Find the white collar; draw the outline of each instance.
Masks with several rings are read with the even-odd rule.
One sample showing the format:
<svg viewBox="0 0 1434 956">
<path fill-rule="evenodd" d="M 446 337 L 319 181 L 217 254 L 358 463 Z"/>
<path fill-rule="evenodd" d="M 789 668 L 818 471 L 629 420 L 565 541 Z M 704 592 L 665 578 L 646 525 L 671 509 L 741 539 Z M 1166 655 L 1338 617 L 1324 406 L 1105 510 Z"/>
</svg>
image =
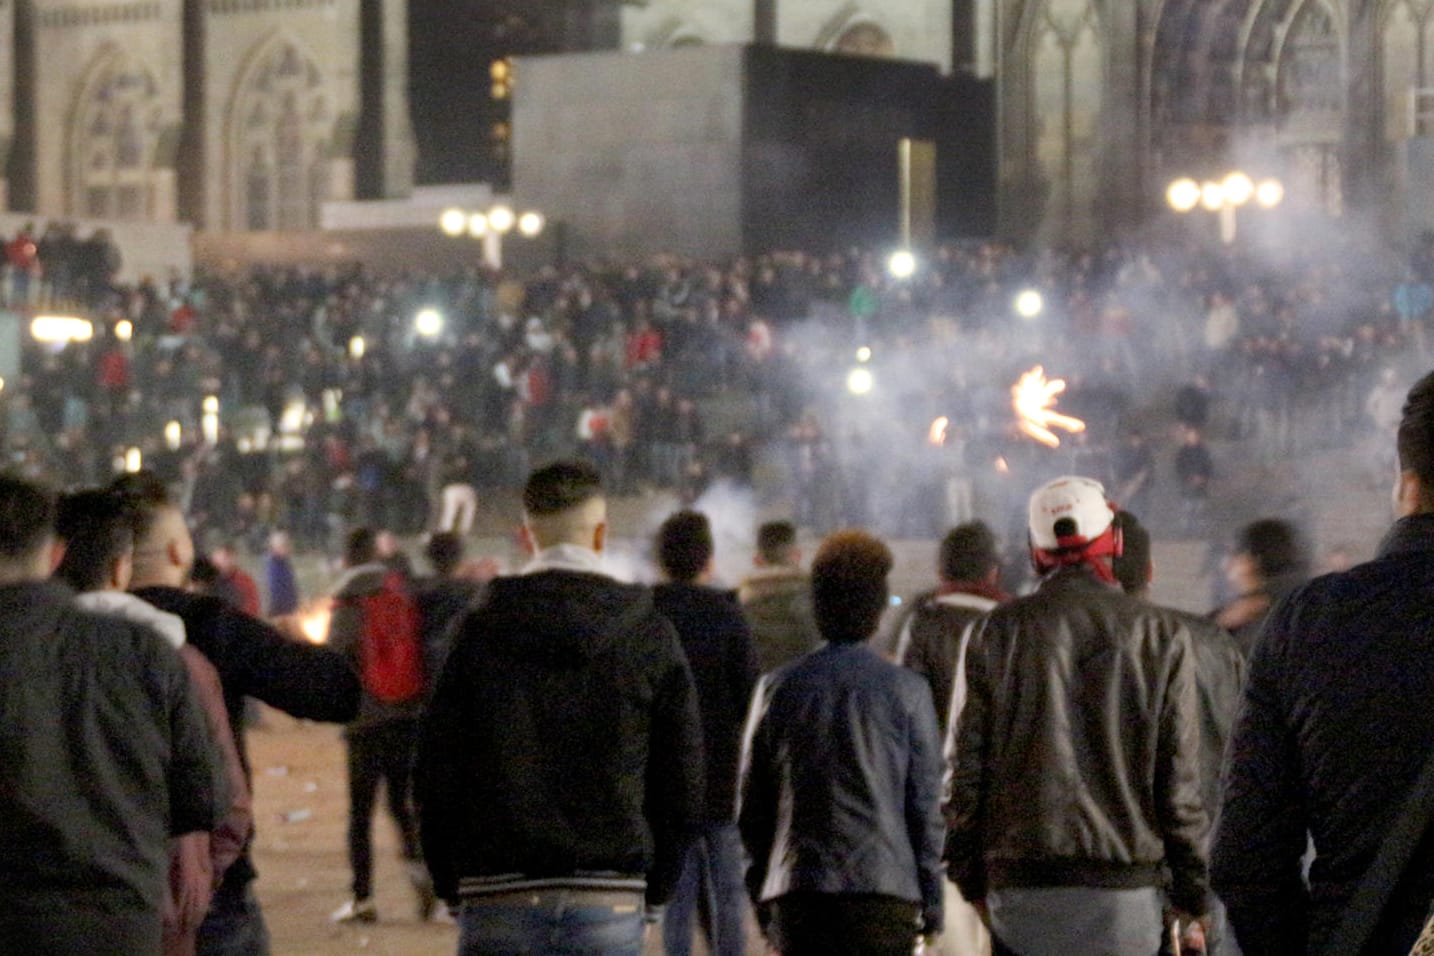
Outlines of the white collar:
<svg viewBox="0 0 1434 956">
<path fill-rule="evenodd" d="M 557 570 L 599 574 L 606 574 L 602 556 L 592 549 L 569 543 L 563 543 L 538 551 L 520 573 L 525 575 L 544 571 Z"/>
<path fill-rule="evenodd" d="M 996 601 L 982 596 L 958 591 L 939 596 L 935 599 L 935 603 L 944 606 L 967 608 L 983 611 L 991 610 L 998 605 Z"/>
<path fill-rule="evenodd" d="M 132 622 L 147 626 L 159 633 L 169 645 L 177 649 L 186 643 L 186 630 L 183 620 L 176 615 L 161 610 L 133 595 L 117 591 L 92 591 L 78 594 L 75 601 L 79 606 L 92 613 L 123 618 Z"/>
</svg>

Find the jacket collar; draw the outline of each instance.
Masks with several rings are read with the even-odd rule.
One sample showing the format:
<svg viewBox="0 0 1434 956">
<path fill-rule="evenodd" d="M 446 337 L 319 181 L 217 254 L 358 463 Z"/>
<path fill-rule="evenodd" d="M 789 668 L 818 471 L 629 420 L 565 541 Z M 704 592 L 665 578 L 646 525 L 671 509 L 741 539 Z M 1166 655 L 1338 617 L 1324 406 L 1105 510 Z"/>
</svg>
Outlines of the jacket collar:
<svg viewBox="0 0 1434 956">
<path fill-rule="evenodd" d="M 520 573 L 524 575 L 553 570 L 558 570 L 597 574 L 606 574 L 602 557 L 598 552 L 576 545 L 563 543 L 539 551 Z"/>
<path fill-rule="evenodd" d="M 1107 583 L 1101 580 L 1095 569 L 1083 563 L 1058 567 L 1042 578 L 1037 588 L 1037 592 L 1052 592 L 1069 590 L 1092 591 L 1120 591 L 1119 585 Z"/>
<path fill-rule="evenodd" d="M 1412 515 L 1398 520 L 1389 530 L 1381 543 L 1378 553 L 1380 557 L 1427 551 L 1434 551 L 1434 514 L 1425 513 Z"/>
</svg>

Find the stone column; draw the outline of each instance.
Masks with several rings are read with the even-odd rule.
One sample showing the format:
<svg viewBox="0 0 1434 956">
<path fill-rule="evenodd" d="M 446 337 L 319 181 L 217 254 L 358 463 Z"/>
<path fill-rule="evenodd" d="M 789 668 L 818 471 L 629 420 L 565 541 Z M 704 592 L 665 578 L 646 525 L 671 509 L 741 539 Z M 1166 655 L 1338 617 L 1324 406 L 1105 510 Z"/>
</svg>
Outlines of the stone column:
<svg viewBox="0 0 1434 956">
<path fill-rule="evenodd" d="M 362 120 L 356 154 L 360 165 L 356 171 L 359 194 L 364 198 L 399 198 L 412 194 L 416 148 L 409 109 L 407 0 L 361 0 L 361 58 Z"/>
<path fill-rule="evenodd" d="M 1102 100 L 1100 201 L 1103 207 L 1096 219 L 1105 223 L 1106 229 L 1118 231 L 1133 227 L 1141 220 L 1144 194 L 1142 140 L 1139 122 L 1142 102 L 1140 9 L 1134 0 L 1116 0 L 1102 4 L 1100 9 L 1106 70 L 1106 86 Z"/>
</svg>

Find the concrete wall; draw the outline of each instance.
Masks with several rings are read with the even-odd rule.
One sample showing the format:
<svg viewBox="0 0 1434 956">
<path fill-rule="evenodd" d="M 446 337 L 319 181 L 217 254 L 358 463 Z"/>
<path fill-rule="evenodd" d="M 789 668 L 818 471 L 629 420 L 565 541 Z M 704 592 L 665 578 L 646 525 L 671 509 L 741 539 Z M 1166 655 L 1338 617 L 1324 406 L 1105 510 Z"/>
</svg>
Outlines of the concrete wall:
<svg viewBox="0 0 1434 956">
<path fill-rule="evenodd" d="M 87 161 L 70 148 L 79 135 L 81 101 L 90 85 L 99 80 L 112 56 L 146 72 L 156 84 L 149 115 L 142 117 L 150 150 L 165 137 L 177 137 L 182 120 L 182 58 L 180 0 L 95 0 L 78 6 L 71 0 L 33 0 L 35 129 L 34 204 L 37 213 L 56 216 L 84 214 L 85 210 L 76 182 L 81 163 Z M 144 217 L 171 221 L 175 216 L 173 167 L 164 167 L 167 157 L 155 157 L 151 199 Z"/>
<path fill-rule="evenodd" d="M 13 67 L 15 63 L 14 32 L 15 4 L 10 0 L 0 0 L 0 210 L 8 209 L 8 165 L 15 132 L 14 111 L 14 74 Z"/>
<path fill-rule="evenodd" d="M 824 49 L 848 26 L 865 23 L 877 25 L 892 38 L 895 58 L 935 64 L 943 70 L 949 70 L 952 62 L 952 12 L 950 0 L 777 0 L 777 41 L 780 46 L 796 49 Z M 754 29 L 751 0 L 657 0 L 643 5 L 624 5 L 621 13 L 623 50 L 660 49 L 679 43 L 727 44 L 753 42 Z"/>
<path fill-rule="evenodd" d="M 200 154 L 192 159 L 190 174 L 205 177 L 202 207 L 192 212 L 203 228 L 223 230 L 243 227 L 243 158 L 235 155 L 236 109 L 241 90 L 251 72 L 275 47 L 292 42 L 318 69 L 327 114 L 323 126 L 331 150 L 329 199 L 345 199 L 353 197 L 353 142 L 357 132 L 359 109 L 360 24 L 357 0 L 208 0 L 203 16 L 204 50 L 197 56 L 190 78 L 203 83 L 204 123 Z"/>
<path fill-rule="evenodd" d="M 191 273 L 193 260 L 191 250 L 192 229 L 185 224 L 108 221 L 41 216 L 17 213 L 0 213 L 0 236 L 9 237 L 26 225 L 33 226 L 35 236 L 41 235 L 50 219 L 61 219 L 76 226 L 77 234 L 86 238 L 99 228 L 108 228 L 121 252 L 123 260 L 119 281 L 133 284 L 148 276 L 163 280 L 176 270 L 185 277 Z"/>
<path fill-rule="evenodd" d="M 639 255 L 662 250 L 709 257 L 741 247 L 741 153 L 744 49 L 736 46 L 651 52 L 638 58 L 616 54 L 580 54 L 523 60 L 517 68 L 524 81 L 514 89 L 514 201 L 538 209 L 565 228 L 567 251 L 573 255 Z"/>
</svg>

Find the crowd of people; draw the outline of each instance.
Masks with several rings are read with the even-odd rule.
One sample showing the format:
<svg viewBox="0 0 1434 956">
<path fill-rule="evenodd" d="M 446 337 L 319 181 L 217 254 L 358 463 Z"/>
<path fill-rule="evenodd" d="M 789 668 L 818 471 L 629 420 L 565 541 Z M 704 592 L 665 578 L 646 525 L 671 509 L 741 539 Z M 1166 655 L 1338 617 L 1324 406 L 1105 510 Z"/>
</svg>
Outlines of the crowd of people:
<svg viewBox="0 0 1434 956">
<path fill-rule="evenodd" d="M 574 453 L 595 462 L 616 494 L 669 488 L 690 502 L 712 480 L 764 481 L 797 506 L 799 523 L 820 530 L 863 523 L 900 535 L 937 534 L 944 519 L 920 503 L 953 478 L 983 506 L 1019 510 L 1018 486 L 1050 464 L 1020 468 L 1037 450 L 1014 434 L 1009 390 L 1023 371 L 1039 363 L 1069 384 L 1060 407 L 1091 426 L 1060 450 L 1069 466 L 1121 489 L 1146 470 L 1138 446 L 1161 450 L 1174 439 L 1150 425 L 1149 409 L 1175 409 L 1203 443 L 1247 442 L 1271 460 L 1352 441 L 1366 428 L 1368 396 L 1386 370 L 1407 383 L 1426 356 L 1432 257 L 1357 257 L 1338 245 L 1269 256 L 1175 240 L 1113 245 L 1099 254 L 1023 253 L 997 243 L 940 246 L 911 279 L 893 279 L 872 249 L 821 256 L 790 252 L 704 263 L 667 257 L 641 263 L 579 263 L 545 269 L 525 279 L 473 269 L 456 275 L 381 276 L 361 268 L 313 270 L 271 268 L 126 286 L 69 279 L 83 270 L 59 265 L 77 246 L 22 235 L 11 241 L 0 292 L 10 307 L 26 312 L 47 301 L 76 303 L 96 322 L 93 340 L 64 345 L 24 341 L 23 376 L 5 390 L 4 443 L 14 468 L 65 485 L 93 484 L 123 466 L 129 449 L 170 482 L 184 484 L 184 505 L 200 533 L 260 543 L 266 530 L 283 526 L 301 549 L 337 549 L 340 528 L 363 522 L 411 532 L 434 527 L 467 529 L 488 491 L 517 488 L 532 463 Z M 847 371 L 860 363 L 873 377 L 869 395 L 848 394 Z M 937 418 L 952 422 L 939 448 L 927 442 Z"/>
<path fill-rule="evenodd" d="M 657 530 L 653 551 L 661 582 L 654 587 L 615 581 L 603 561 L 610 521 L 602 471 L 585 460 L 560 460 L 531 471 L 521 493 L 528 564 L 511 576 L 465 561 L 461 535 L 435 532 L 425 549 L 433 574 L 419 577 L 390 536 L 366 525 L 349 529 L 325 644 L 297 640 L 257 614 L 258 589 L 222 554 L 203 576 L 183 509 L 158 475 L 140 472 L 58 498 L 28 479 L 0 475 L 0 813 L 0 936 L 36 953 L 268 955 L 273 949 L 256 896 L 244 698 L 347 728 L 352 896 L 332 916 L 339 923 L 376 923 L 371 824 L 382 781 L 421 918 L 456 918 L 459 956 L 532 952 L 639 956 L 650 937 L 670 956 L 687 956 L 699 931 L 713 956 L 743 956 L 750 922 L 784 956 L 1151 954 L 1405 953 L 1426 930 L 1434 877 L 1423 854 L 1431 819 L 1428 627 L 1421 586 L 1434 571 L 1434 372 L 1409 390 L 1397 426 L 1396 522 L 1373 562 L 1315 579 L 1301 529 L 1271 518 L 1245 527 L 1226 569 L 1236 597 L 1204 617 L 1153 604 L 1150 532 L 1094 478 L 1069 475 L 1036 486 L 1024 508 L 1032 584 L 1006 591 L 997 535 L 980 519 L 951 528 L 938 547 L 934 586 L 891 619 L 889 546 L 865 529 L 828 534 L 805 571 L 791 521 L 763 524 L 751 573 L 735 592 L 715 587 L 713 525 L 703 512 L 679 508 Z M 270 559 L 282 567 L 286 541 L 274 540 Z"/>
</svg>

